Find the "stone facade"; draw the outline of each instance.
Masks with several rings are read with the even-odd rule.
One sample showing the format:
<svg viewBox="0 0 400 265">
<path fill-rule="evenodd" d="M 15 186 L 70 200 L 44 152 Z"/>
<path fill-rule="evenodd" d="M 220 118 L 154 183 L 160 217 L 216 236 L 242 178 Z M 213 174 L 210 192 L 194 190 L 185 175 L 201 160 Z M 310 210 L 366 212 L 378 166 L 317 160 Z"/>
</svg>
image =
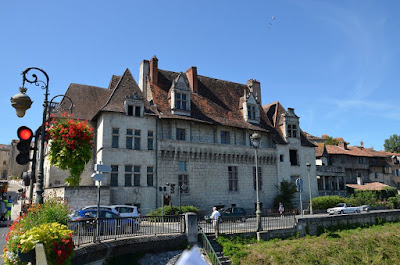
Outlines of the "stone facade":
<svg viewBox="0 0 400 265">
<path fill-rule="evenodd" d="M 107 189 L 109 204 L 121 204 L 138 205 L 140 213 L 145 214 L 161 205 L 163 199 L 159 188 L 175 183 L 175 193 L 171 193 L 170 186 L 166 191 L 173 205 L 177 206 L 179 202 L 179 185 L 186 184 L 189 189 L 181 194 L 182 205 L 193 205 L 205 211 L 210 211 L 214 205 L 236 206 L 248 209 L 250 215 L 255 209 L 256 196 L 255 165 L 255 152 L 249 137 L 255 132 L 261 135 L 261 144 L 258 150 L 259 182 L 259 195 L 262 208 L 272 209 L 273 201 L 278 192 L 277 188 L 282 180 L 295 181 L 299 176 L 307 184 L 309 173 L 312 196 L 317 195 L 317 184 L 315 174 L 314 145 L 307 140 L 300 129 L 299 118 L 292 109 L 286 110 L 279 105 L 279 118 L 272 117 L 271 105 L 266 108 L 261 107 L 261 87 L 258 81 L 250 80 L 244 85 L 197 75 L 197 67 L 191 67 L 184 73 L 177 73 L 158 69 L 158 60 L 154 57 L 150 62 L 145 60 L 141 64 L 139 84 L 137 84 L 127 69 L 122 76 L 113 76 L 108 89 L 72 84 L 66 94 L 74 100 L 74 117 L 89 119 L 95 130 L 95 145 L 93 162 L 88 164 L 82 176 L 81 186 L 93 186 L 94 182 L 90 177 L 93 172 L 93 166 L 100 163 L 111 166 L 111 173 L 105 173 L 102 189 Z M 74 196 L 68 196 L 59 185 L 68 174 L 47 166 L 45 187 L 49 190 L 56 190 L 77 208 L 89 204 Z M 287 122 L 295 126 L 291 128 L 291 135 L 286 134 Z M 87 94 L 97 100 L 83 101 Z M 304 185 L 304 196 L 309 193 L 308 185 Z M 308 170 L 306 163 L 312 164 Z M 85 198 L 94 194 L 88 193 Z"/>
</svg>

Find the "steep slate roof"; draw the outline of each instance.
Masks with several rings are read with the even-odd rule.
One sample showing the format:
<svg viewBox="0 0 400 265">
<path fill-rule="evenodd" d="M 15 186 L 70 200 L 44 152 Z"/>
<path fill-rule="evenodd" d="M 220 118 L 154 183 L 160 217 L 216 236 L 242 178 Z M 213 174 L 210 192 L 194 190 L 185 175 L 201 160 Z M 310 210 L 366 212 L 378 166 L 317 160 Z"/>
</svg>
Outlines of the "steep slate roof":
<svg viewBox="0 0 400 265">
<path fill-rule="evenodd" d="M 248 94 L 250 89 L 245 85 L 236 83 L 212 78 L 198 75 L 198 93 L 191 92 L 191 116 L 189 117 L 171 114 L 170 90 L 172 83 L 180 73 L 158 69 L 158 84 L 151 83 L 150 87 L 154 102 L 159 111 L 160 118 L 170 118 L 190 120 L 212 124 L 217 124 L 247 129 L 251 130 L 271 132 L 276 143 L 283 144 L 287 143 L 280 136 L 267 118 L 261 107 L 260 110 L 260 124 L 254 124 L 246 122 L 243 117 L 240 106 L 241 99 L 244 95 L 244 90 Z M 184 74 L 185 82 L 187 79 L 186 74 Z"/>
<path fill-rule="evenodd" d="M 103 88 L 93 86 L 71 83 L 66 92 L 65 95 L 71 98 L 74 104 L 73 109 L 73 114 L 74 118 L 85 119 L 91 120 L 105 103 L 108 98 L 110 97 L 112 90 L 108 90 Z M 63 98 L 60 104 L 63 104 L 65 100 L 65 106 L 70 106 L 70 103 L 68 99 Z M 54 114 L 57 116 L 65 111 L 61 110 Z"/>
<path fill-rule="evenodd" d="M 281 120 L 282 117 L 286 112 L 285 108 L 281 105 L 279 101 L 276 101 L 276 102 L 268 104 L 263 106 L 264 113 L 266 113 L 267 117 L 267 118 L 274 127 L 279 134 L 280 138 L 284 139 L 283 132 L 285 129 Z M 301 145 L 304 146 L 312 147 L 316 147 L 316 145 L 309 140 L 308 139 L 305 133 L 300 128 L 300 133 Z"/>
<path fill-rule="evenodd" d="M 126 69 L 124 73 L 116 85 L 107 101 L 104 106 L 99 111 L 105 111 L 125 113 L 124 107 L 124 103 L 126 96 L 130 95 L 135 94 L 139 97 L 144 98 L 144 96 L 133 77 L 129 70 L 130 69 Z"/>
<path fill-rule="evenodd" d="M 346 184 L 346 186 L 352 188 L 356 190 L 382 190 L 387 187 L 391 187 L 382 183 L 376 182 L 372 182 L 374 183 L 365 183 L 364 185 L 352 184 Z"/>
</svg>

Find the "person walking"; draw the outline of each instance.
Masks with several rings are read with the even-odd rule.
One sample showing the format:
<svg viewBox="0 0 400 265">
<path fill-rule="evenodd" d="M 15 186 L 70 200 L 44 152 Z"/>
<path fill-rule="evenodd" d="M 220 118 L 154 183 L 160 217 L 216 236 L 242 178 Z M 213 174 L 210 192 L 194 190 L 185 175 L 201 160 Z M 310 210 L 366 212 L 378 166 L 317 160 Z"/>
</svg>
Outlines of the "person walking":
<svg viewBox="0 0 400 265">
<path fill-rule="evenodd" d="M 220 212 L 219 211 L 218 212 L 216 207 L 213 207 L 213 212 L 211 216 L 211 217 L 213 224 L 215 234 L 215 238 L 217 239 L 219 234 L 219 219 L 221 216 Z"/>
<path fill-rule="evenodd" d="M 279 204 L 279 208 L 280 216 L 283 217 L 284 207 L 282 203 L 280 201 Z"/>
<path fill-rule="evenodd" d="M 8 200 L 5 200 L 7 209 L 6 218 L 9 220 L 11 220 L 11 212 L 13 204 L 13 199 L 12 201 L 11 196 L 9 196 Z"/>
</svg>

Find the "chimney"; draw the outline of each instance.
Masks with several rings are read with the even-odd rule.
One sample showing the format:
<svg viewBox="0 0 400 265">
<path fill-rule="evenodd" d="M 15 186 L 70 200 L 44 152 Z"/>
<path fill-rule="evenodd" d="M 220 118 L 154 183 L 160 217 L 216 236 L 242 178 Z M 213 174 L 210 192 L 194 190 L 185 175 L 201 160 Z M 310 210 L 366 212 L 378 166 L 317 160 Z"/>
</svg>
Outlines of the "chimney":
<svg viewBox="0 0 400 265">
<path fill-rule="evenodd" d="M 197 93 L 198 93 L 198 84 L 197 71 L 197 67 L 192 66 L 187 70 L 186 71 L 187 77 L 189 81 L 191 89 L 192 92 Z"/>
<path fill-rule="evenodd" d="M 363 146 L 364 148 L 364 144 L 362 140 L 360 144 L 362 148 Z"/>
<path fill-rule="evenodd" d="M 342 137 L 339 141 L 338 146 L 344 149 L 345 150 L 349 149 L 348 148 L 347 145 L 348 143 L 343 140 L 343 139 Z"/>
<path fill-rule="evenodd" d="M 139 82 L 139 87 L 143 93 L 145 98 L 147 98 L 147 77 L 149 74 L 149 61 L 147 60 L 143 60 L 140 65 Z"/>
<path fill-rule="evenodd" d="M 152 59 L 150 61 L 150 79 L 152 83 L 157 84 L 158 82 L 158 60 L 155 55 L 154 55 Z"/>
<path fill-rule="evenodd" d="M 252 92 L 256 99 L 259 104 L 262 105 L 261 102 L 261 91 L 260 82 L 254 79 L 250 79 L 247 81 L 247 85 L 250 91 L 251 92 Z"/>
</svg>

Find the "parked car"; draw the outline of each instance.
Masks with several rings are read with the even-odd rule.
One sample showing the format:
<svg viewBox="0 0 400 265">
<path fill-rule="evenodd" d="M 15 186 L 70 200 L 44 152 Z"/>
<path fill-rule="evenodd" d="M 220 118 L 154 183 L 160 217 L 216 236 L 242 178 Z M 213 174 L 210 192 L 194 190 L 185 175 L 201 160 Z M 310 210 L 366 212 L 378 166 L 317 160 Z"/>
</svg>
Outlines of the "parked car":
<svg viewBox="0 0 400 265">
<path fill-rule="evenodd" d="M 121 217 L 141 217 L 140 213 L 139 213 L 137 208 L 136 206 L 124 205 L 114 205 L 110 206 L 113 207 L 119 213 Z"/>
<path fill-rule="evenodd" d="M 113 206 L 110 206 L 100 205 L 100 210 L 106 210 L 111 211 L 116 214 L 119 215 L 119 213 L 117 209 Z M 97 210 L 98 205 L 89 205 L 91 206 L 86 206 L 81 208 L 80 210 L 90 210 L 92 209 Z"/>
<path fill-rule="evenodd" d="M 99 220 L 99 229 L 100 233 L 111 233 L 115 232 L 120 233 L 130 233 L 138 231 L 140 229 L 140 225 L 138 221 L 133 218 L 122 218 L 117 214 L 113 212 L 108 210 L 100 209 Z M 75 233 L 83 232 L 87 233 L 93 232 L 94 225 L 94 221 L 97 216 L 97 209 L 87 209 L 83 210 L 78 210 L 73 213 L 70 224 L 70 229 L 74 230 Z M 79 223 L 81 228 L 79 230 Z"/>
<path fill-rule="evenodd" d="M 335 207 L 327 209 L 328 214 L 333 215 L 331 214 L 336 214 L 353 213 L 360 213 L 362 209 L 360 208 L 362 207 L 356 207 L 350 204 L 342 203 L 338 203 Z"/>
<path fill-rule="evenodd" d="M 222 214 L 221 215 L 220 222 L 227 221 L 227 220 L 232 221 L 241 220 L 239 221 L 245 222 L 247 218 L 247 216 L 246 218 L 247 213 L 245 209 L 240 207 L 232 207 L 230 208 L 225 209 L 223 208 L 218 211 Z M 203 218 L 207 221 L 205 222 L 211 222 L 211 215 L 208 215 Z"/>
</svg>

